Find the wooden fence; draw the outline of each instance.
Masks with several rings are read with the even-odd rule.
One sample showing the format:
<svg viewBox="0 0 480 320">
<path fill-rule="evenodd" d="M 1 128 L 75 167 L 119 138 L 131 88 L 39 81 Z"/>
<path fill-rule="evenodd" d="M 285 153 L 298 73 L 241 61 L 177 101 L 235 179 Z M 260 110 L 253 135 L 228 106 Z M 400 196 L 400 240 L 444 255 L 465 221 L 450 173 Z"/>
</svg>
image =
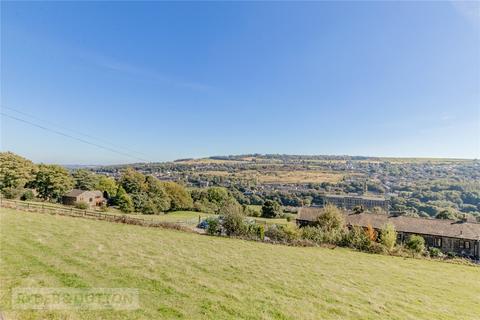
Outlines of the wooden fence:
<svg viewBox="0 0 480 320">
<path fill-rule="evenodd" d="M 156 221 L 141 218 L 131 217 L 121 214 L 102 213 L 90 210 L 83 210 L 72 207 L 73 208 L 69 208 L 41 203 L 36 203 L 12 200 L 8 200 L 0 198 L 0 207 L 9 208 L 25 211 L 57 215 L 76 217 L 120 223 L 138 225 L 148 227 L 160 227 L 187 231 L 191 231 L 193 230 L 185 226 L 193 221 L 180 221 L 176 222 Z"/>
</svg>

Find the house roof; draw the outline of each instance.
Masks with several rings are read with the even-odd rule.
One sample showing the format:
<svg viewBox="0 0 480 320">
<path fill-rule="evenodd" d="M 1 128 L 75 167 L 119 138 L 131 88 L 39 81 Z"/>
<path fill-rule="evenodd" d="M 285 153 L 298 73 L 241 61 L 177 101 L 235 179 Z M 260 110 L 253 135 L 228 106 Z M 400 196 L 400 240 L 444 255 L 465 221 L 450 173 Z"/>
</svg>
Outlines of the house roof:
<svg viewBox="0 0 480 320">
<path fill-rule="evenodd" d="M 328 194 L 323 196 L 327 199 L 330 198 L 343 198 L 360 199 L 364 200 L 383 201 L 388 201 L 388 199 L 380 197 L 364 196 L 358 195 L 336 194 Z"/>
<path fill-rule="evenodd" d="M 80 195 L 85 192 L 86 192 L 86 190 L 76 189 L 72 189 L 72 190 L 68 192 L 65 196 L 70 197 L 76 197 Z"/>
<path fill-rule="evenodd" d="M 377 214 L 364 213 L 358 214 L 350 213 L 345 215 L 347 225 L 367 227 L 369 225 L 376 229 L 382 229 L 388 223 L 392 223 L 397 231 L 417 234 L 432 235 L 463 239 L 480 240 L 480 223 L 465 222 L 461 221 L 437 219 L 431 219 L 402 216 L 396 216 Z M 320 213 L 320 209 L 310 208 L 302 208 L 297 216 L 297 220 L 306 221 L 315 221 Z"/>
<path fill-rule="evenodd" d="M 78 189 L 73 189 L 64 196 L 69 197 L 77 197 L 85 193 L 90 193 L 96 196 L 103 196 L 103 192 L 98 190 L 91 191 Z"/>
</svg>

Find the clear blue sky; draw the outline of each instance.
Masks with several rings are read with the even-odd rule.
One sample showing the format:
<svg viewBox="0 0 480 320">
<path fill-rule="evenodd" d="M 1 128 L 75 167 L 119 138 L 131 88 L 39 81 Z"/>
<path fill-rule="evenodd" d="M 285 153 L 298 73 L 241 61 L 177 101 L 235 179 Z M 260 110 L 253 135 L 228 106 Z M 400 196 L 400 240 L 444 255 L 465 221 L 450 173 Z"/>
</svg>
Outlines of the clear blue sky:
<svg viewBox="0 0 480 320">
<path fill-rule="evenodd" d="M 395 2 L 239 3 L 169 3 L 57 2 L 42 3 L 2 2 L 1 31 L 1 104 L 26 114 L 3 108 L 1 112 L 79 137 L 73 130 L 83 132 L 101 140 L 82 138 L 106 146 L 105 140 L 118 145 L 114 147 L 152 162 L 179 158 L 248 153 L 326 154 L 480 158 L 480 8 L 478 3 L 442 2 Z M 36 161 L 76 164 L 125 163 L 137 160 L 105 150 L 2 116 L 2 150 L 11 150 Z"/>
</svg>

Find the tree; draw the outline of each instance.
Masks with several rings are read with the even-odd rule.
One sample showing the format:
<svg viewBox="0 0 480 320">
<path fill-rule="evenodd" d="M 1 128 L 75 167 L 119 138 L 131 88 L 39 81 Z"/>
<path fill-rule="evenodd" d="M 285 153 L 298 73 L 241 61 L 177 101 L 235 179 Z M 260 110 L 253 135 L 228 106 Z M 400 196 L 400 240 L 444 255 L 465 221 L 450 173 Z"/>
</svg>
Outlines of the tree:
<svg viewBox="0 0 480 320">
<path fill-rule="evenodd" d="M 72 178 L 66 169 L 60 166 L 56 165 L 50 165 L 40 164 L 34 178 L 32 184 L 37 191 L 40 197 L 46 200 L 59 200 L 66 193 L 73 188 L 74 182 Z"/>
<path fill-rule="evenodd" d="M 412 255 L 413 256 L 422 253 L 425 249 L 425 241 L 423 237 L 418 235 L 411 235 L 404 246 L 411 251 Z"/>
<path fill-rule="evenodd" d="M 384 226 L 384 227 L 381 232 L 380 237 L 380 241 L 385 247 L 388 251 L 391 251 L 394 247 L 396 243 L 397 235 L 397 233 L 393 224 L 389 223 Z"/>
<path fill-rule="evenodd" d="M 168 194 L 165 189 L 164 185 L 156 178 L 152 176 L 147 176 L 146 179 L 147 191 L 149 206 L 149 213 L 159 214 L 157 213 L 168 211 L 171 206 L 171 200 Z M 143 213 L 147 213 L 145 212 L 142 210 Z"/>
<path fill-rule="evenodd" d="M 232 235 L 236 235 L 238 236 L 244 234 L 246 231 L 246 226 L 244 222 L 245 217 L 242 208 L 238 203 L 231 202 L 226 204 L 222 209 L 223 221 L 223 227 L 226 234 L 230 236 Z"/>
<path fill-rule="evenodd" d="M 193 202 L 189 192 L 185 187 L 177 183 L 168 181 L 170 182 L 163 182 L 163 185 L 171 201 L 171 210 L 180 210 L 189 209 L 193 207 Z"/>
<path fill-rule="evenodd" d="M 458 219 L 458 215 L 456 211 L 454 209 L 450 208 L 446 208 L 442 210 L 434 217 L 437 219 L 447 219 L 454 220 Z"/>
<path fill-rule="evenodd" d="M 121 176 L 119 180 L 119 183 L 127 193 L 135 193 L 142 192 L 146 191 L 146 185 L 145 181 L 146 177 L 141 173 L 134 170 L 134 169 L 130 167 L 122 171 Z"/>
<path fill-rule="evenodd" d="M 26 183 L 32 180 L 34 176 L 36 170 L 36 166 L 31 161 L 26 159 L 11 152 L 0 152 L 0 191 L 5 188 L 20 189 L 24 187 Z"/>
<path fill-rule="evenodd" d="M 83 169 L 78 169 L 80 170 L 75 170 L 72 174 L 72 176 L 74 180 L 74 186 L 76 189 L 87 190 L 91 190 L 89 191 L 95 190 L 96 187 L 98 183 L 98 176 L 94 173 L 90 171 Z"/>
<path fill-rule="evenodd" d="M 261 216 L 267 218 L 274 218 L 279 216 L 282 212 L 280 204 L 278 202 L 270 200 L 267 200 L 263 205 L 261 211 Z"/>
<path fill-rule="evenodd" d="M 323 209 L 317 219 L 316 223 L 319 227 L 328 232 L 331 231 L 343 229 L 345 225 L 345 219 L 342 213 L 335 205 L 327 204 Z"/>
<path fill-rule="evenodd" d="M 102 175 L 101 174 L 98 178 L 97 185 L 96 183 L 95 189 L 99 190 L 105 193 L 106 193 L 107 198 L 112 198 L 116 196 L 117 189 L 118 187 L 116 182 L 113 178 Z"/>
<path fill-rule="evenodd" d="M 134 207 L 132 199 L 126 192 L 122 186 L 119 186 L 117 191 L 116 194 L 116 202 L 119 208 L 122 212 L 128 213 L 133 211 Z"/>
</svg>

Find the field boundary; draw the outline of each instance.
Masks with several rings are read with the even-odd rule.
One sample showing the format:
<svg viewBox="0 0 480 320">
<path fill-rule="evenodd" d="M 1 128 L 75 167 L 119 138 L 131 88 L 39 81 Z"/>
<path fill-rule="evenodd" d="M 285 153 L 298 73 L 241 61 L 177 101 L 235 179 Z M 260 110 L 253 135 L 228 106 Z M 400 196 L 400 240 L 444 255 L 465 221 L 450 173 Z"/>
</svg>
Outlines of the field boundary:
<svg viewBox="0 0 480 320">
<path fill-rule="evenodd" d="M 45 214 L 58 215 L 82 218 L 94 220 L 101 220 L 111 222 L 128 224 L 141 226 L 173 229 L 190 232 L 195 232 L 193 229 L 186 226 L 181 222 L 175 223 L 176 222 L 156 221 L 122 215 L 109 213 L 109 214 L 89 210 L 85 210 L 74 208 L 64 208 L 52 205 L 41 203 L 35 203 L 12 200 L 8 200 L 0 198 L 0 207 L 8 208 L 18 210 Z"/>
</svg>

